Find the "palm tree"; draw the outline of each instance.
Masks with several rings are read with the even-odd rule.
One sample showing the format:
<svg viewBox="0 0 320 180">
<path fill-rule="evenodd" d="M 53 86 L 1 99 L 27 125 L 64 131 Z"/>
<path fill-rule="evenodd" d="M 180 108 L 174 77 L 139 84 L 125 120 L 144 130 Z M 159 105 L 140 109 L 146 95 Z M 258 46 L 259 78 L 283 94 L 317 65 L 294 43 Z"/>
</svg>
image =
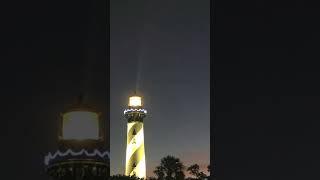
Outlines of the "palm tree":
<svg viewBox="0 0 320 180">
<path fill-rule="evenodd" d="M 158 179 L 159 180 L 184 180 L 185 175 L 184 175 L 183 171 L 185 167 L 184 166 L 182 162 L 181 162 L 179 158 L 174 158 L 176 157 L 172 156 L 169 155 L 161 159 L 161 162 L 159 167 L 158 165 L 154 171 L 154 172 Z"/>
<path fill-rule="evenodd" d="M 155 170 L 154 169 L 154 173 L 158 178 L 156 179 L 160 180 L 164 180 L 165 178 L 165 171 L 164 167 L 161 166 L 157 166 Z"/>
<path fill-rule="evenodd" d="M 114 175 L 109 177 L 109 180 L 144 180 L 135 176 L 128 176 L 117 174 L 119 175 Z"/>
<path fill-rule="evenodd" d="M 207 175 L 203 172 L 200 171 L 200 168 L 198 164 L 194 164 L 190 166 L 187 168 L 187 171 L 193 176 L 197 178 L 195 179 L 202 180 L 207 179 Z"/>
<path fill-rule="evenodd" d="M 150 177 L 146 180 L 156 180 L 158 179 L 154 177 Z"/>
</svg>

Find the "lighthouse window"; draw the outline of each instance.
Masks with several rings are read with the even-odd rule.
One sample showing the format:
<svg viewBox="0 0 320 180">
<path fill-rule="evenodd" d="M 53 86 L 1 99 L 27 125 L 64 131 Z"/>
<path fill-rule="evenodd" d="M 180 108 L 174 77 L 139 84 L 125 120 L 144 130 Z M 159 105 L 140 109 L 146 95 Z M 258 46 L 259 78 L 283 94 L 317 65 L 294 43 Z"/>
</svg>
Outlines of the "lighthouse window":
<svg viewBox="0 0 320 180">
<path fill-rule="evenodd" d="M 64 139 L 75 139 L 79 140 L 88 139 L 99 139 L 99 119 L 98 114 L 94 112 L 84 111 L 74 111 L 63 114 L 63 129 L 62 135 Z"/>
</svg>

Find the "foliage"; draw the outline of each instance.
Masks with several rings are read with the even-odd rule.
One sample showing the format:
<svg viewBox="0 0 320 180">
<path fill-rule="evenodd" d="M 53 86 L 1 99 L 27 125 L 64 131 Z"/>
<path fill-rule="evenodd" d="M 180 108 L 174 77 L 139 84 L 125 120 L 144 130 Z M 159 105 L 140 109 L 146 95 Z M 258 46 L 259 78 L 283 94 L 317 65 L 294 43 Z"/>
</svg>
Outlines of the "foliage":
<svg viewBox="0 0 320 180">
<path fill-rule="evenodd" d="M 168 155 L 168 156 L 165 157 L 161 159 L 161 162 L 159 166 L 158 165 L 154 171 L 154 172 L 157 177 L 158 180 L 184 180 L 185 176 L 183 171 L 185 168 L 183 164 L 180 160 L 181 159 L 176 158 L 173 156 Z"/>
<path fill-rule="evenodd" d="M 190 166 L 187 168 L 187 172 L 188 171 L 190 175 L 194 176 L 196 179 L 201 180 L 207 179 L 207 175 L 203 172 L 200 171 L 200 168 L 198 164 L 194 164 Z"/>
<path fill-rule="evenodd" d="M 153 171 L 156 176 L 157 177 L 150 177 L 146 179 L 149 180 L 206 180 L 211 176 L 207 176 L 204 172 L 200 171 L 200 168 L 198 164 L 194 164 L 188 167 L 187 168 L 186 170 L 192 177 L 185 178 L 184 170 L 186 168 L 180 160 L 181 159 L 169 155 L 161 159 L 161 161 L 160 165 L 156 167 L 154 171 Z M 144 180 L 135 176 L 116 175 L 109 177 L 109 180 Z M 210 174 L 210 165 L 207 166 L 207 170 Z"/>
<path fill-rule="evenodd" d="M 110 176 L 109 180 L 144 180 L 141 178 L 139 178 L 135 176 L 129 176 L 121 175 L 117 174 L 119 175 Z"/>
<path fill-rule="evenodd" d="M 155 177 L 149 177 L 148 180 L 157 180 L 157 178 Z"/>
</svg>

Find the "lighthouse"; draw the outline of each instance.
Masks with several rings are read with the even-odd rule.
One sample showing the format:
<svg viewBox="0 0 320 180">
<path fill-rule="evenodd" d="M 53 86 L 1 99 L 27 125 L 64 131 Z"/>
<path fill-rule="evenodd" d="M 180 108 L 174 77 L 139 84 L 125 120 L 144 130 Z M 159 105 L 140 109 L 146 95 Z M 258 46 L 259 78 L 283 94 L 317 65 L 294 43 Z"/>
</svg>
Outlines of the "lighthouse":
<svg viewBox="0 0 320 180">
<path fill-rule="evenodd" d="M 58 139 L 58 146 L 57 150 L 49 152 L 44 159 L 46 173 L 55 180 L 108 180 L 110 173 L 109 171 L 110 165 L 109 149 L 106 144 L 105 123 L 100 116 L 103 115 L 93 107 L 83 103 L 80 99 L 79 101 L 80 102 L 68 107 L 65 111 L 61 113 L 59 118 L 60 124 Z"/>
<path fill-rule="evenodd" d="M 146 164 L 145 157 L 144 134 L 144 126 L 143 121 L 147 113 L 147 111 L 143 108 L 142 99 L 140 96 L 130 96 L 129 99 L 128 108 L 124 110 L 124 114 L 127 121 L 127 137 L 126 156 L 126 160 L 125 175 L 130 176 L 135 176 L 141 178 L 146 178 Z"/>
</svg>

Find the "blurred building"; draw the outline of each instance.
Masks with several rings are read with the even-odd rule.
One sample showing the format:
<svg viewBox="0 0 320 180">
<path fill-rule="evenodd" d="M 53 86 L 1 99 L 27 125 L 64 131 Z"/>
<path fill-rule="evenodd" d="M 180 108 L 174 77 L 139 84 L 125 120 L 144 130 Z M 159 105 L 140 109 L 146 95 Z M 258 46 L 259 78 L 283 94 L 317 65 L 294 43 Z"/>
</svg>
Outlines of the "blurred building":
<svg viewBox="0 0 320 180">
<path fill-rule="evenodd" d="M 104 121 L 101 118 L 101 113 L 95 111 L 95 109 L 89 106 L 84 104 L 80 100 L 80 102 L 70 107 L 64 112 L 60 114 L 60 122 L 61 126 L 58 135 L 58 146 L 57 150 L 50 152 L 45 156 L 44 163 L 47 174 L 56 180 L 106 180 L 110 175 L 110 162 L 109 151 L 106 147 L 106 142 L 105 125 Z"/>
</svg>

